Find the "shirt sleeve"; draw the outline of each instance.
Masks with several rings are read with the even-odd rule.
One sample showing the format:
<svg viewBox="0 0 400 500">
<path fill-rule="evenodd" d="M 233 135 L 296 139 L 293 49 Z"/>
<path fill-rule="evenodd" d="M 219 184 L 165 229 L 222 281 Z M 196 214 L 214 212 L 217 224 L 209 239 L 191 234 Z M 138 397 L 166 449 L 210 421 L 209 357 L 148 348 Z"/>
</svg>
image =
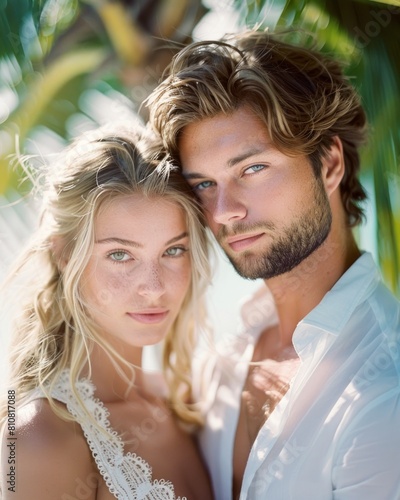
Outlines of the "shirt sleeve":
<svg viewBox="0 0 400 500">
<path fill-rule="evenodd" d="M 400 500 L 400 399 L 399 388 L 390 395 L 383 396 L 356 418 L 345 432 L 336 453 L 332 475 L 334 500 L 377 500 Z"/>
</svg>

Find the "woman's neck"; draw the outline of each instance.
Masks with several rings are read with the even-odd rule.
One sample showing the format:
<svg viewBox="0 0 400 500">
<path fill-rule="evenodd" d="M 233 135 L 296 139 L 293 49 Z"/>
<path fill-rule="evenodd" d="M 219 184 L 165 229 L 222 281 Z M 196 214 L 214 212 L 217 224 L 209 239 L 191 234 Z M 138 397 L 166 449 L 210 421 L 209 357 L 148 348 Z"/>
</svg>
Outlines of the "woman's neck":
<svg viewBox="0 0 400 500">
<path fill-rule="evenodd" d="M 96 388 L 96 396 L 100 398 L 103 402 L 109 402 L 129 399 L 129 395 L 135 388 L 140 389 L 143 385 L 142 358 L 142 348 L 129 346 L 121 343 L 121 345 L 113 345 L 115 350 L 128 364 L 127 366 L 116 358 L 114 362 L 102 347 L 96 344 L 93 347 L 90 357 L 91 373 L 90 377 Z"/>
</svg>

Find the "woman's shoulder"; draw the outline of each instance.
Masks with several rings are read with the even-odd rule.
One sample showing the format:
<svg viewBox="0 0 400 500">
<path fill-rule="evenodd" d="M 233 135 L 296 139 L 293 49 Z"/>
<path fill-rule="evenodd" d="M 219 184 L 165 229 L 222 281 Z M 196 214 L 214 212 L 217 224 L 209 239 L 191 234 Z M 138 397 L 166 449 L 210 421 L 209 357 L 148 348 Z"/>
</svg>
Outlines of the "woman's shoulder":
<svg viewBox="0 0 400 500">
<path fill-rule="evenodd" d="M 29 402 L 17 410 L 16 419 L 16 434 L 18 437 L 19 445 L 34 446 L 37 451 L 40 448 L 48 448 L 48 451 L 57 451 L 59 446 L 63 444 L 71 443 L 70 445 L 77 446 L 81 443 L 85 443 L 85 440 L 76 423 L 72 421 L 65 420 L 55 413 L 49 402 L 46 398 L 39 398 Z M 57 401 L 53 401 L 56 406 L 63 407 L 63 405 Z"/>
<path fill-rule="evenodd" d="M 9 436 L 5 428 L 2 437 L 1 456 L 2 470 L 6 471 L 11 467 L 8 463 L 10 443 L 14 443 L 15 447 L 16 479 L 16 495 L 12 495 L 12 499 L 27 498 L 39 498 L 43 499 L 61 497 L 65 493 L 71 494 L 71 486 L 79 480 L 85 480 L 93 470 L 90 451 L 80 428 L 75 422 L 64 420 L 54 412 L 48 400 L 44 398 L 38 398 L 27 403 L 17 410 L 15 417 L 16 423 L 13 436 Z M 7 491 L 7 477 L 1 478 L 3 492 Z"/>
</svg>

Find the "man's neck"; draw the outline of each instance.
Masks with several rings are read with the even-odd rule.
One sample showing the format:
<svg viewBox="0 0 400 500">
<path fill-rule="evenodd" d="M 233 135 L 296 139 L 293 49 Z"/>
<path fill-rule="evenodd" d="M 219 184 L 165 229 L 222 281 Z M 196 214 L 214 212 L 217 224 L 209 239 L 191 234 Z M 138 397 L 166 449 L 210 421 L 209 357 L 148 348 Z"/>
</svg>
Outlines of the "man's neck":
<svg viewBox="0 0 400 500">
<path fill-rule="evenodd" d="M 331 232 L 326 241 L 314 252 L 299 265 L 290 272 L 265 281 L 274 298 L 279 319 L 281 341 L 283 346 L 290 345 L 294 331 L 297 325 L 321 300 L 347 270 L 361 255 L 350 229 L 340 238 Z"/>
</svg>

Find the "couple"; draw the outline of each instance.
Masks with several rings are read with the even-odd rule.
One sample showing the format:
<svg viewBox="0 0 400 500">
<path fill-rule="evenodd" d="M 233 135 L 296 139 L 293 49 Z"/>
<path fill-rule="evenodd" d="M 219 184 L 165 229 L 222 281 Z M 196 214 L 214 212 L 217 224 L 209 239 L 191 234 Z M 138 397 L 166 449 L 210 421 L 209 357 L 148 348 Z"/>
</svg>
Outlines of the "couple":
<svg viewBox="0 0 400 500">
<path fill-rule="evenodd" d="M 169 75 L 149 99 L 151 125 L 161 136 L 172 163 L 145 134 L 97 132 L 96 137 L 76 142 L 53 171 L 45 197 L 40 229 L 18 266 L 19 276 L 32 267 L 41 274 L 32 275 L 15 340 L 12 362 L 12 380 L 17 402 L 15 493 L 10 491 L 7 441 L 11 438 L 6 415 L 3 429 L 1 490 L 4 499 L 111 499 L 292 499 L 400 499 L 400 431 L 399 302 L 385 289 L 370 255 L 359 250 L 350 231 L 363 217 L 359 204 L 366 196 L 357 178 L 359 167 L 358 148 L 365 138 L 366 118 L 355 91 L 342 75 L 339 65 L 315 52 L 285 44 L 265 33 L 252 32 L 218 42 L 193 43 L 174 58 Z M 243 331 L 224 348 L 193 366 L 196 336 L 204 330 L 201 303 L 208 276 L 206 222 L 238 272 L 247 279 L 264 278 L 266 285 L 243 308 Z M 142 347 L 164 340 L 164 376 L 141 371 Z M 185 181 L 172 165 L 180 165 Z M 203 453 L 196 451 L 196 435 Z"/>
</svg>

